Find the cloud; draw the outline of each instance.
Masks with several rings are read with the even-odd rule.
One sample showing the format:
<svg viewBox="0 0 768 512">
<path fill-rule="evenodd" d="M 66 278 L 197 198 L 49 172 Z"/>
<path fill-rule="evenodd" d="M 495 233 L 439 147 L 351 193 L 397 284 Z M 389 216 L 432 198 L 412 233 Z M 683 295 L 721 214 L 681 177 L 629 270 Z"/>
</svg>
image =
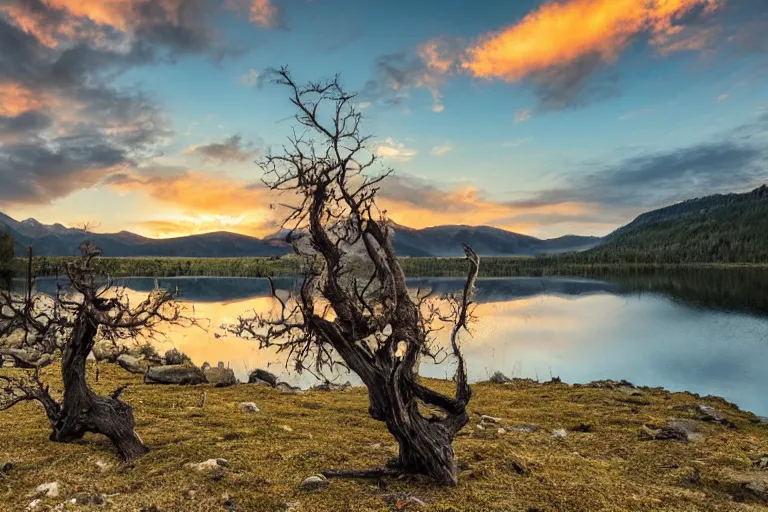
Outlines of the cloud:
<svg viewBox="0 0 768 512">
<path fill-rule="evenodd" d="M 764 183 L 768 172 L 768 152 L 765 148 L 764 140 L 768 134 L 768 115 L 723 134 L 713 140 L 668 151 L 644 153 L 613 162 L 604 163 L 588 162 L 584 166 L 596 170 L 576 177 L 570 175 L 563 178 L 565 186 L 536 194 L 531 200 L 512 203 L 517 206 L 549 205 L 574 202 L 593 205 L 605 209 L 624 208 L 640 210 L 668 204 L 693 197 L 750 188 Z"/>
<path fill-rule="evenodd" d="M 258 154 L 258 150 L 254 148 L 253 143 L 243 143 L 241 135 L 234 135 L 219 143 L 212 143 L 191 147 L 186 150 L 187 153 L 194 153 L 202 156 L 204 159 L 220 163 L 233 162 L 243 162 L 253 158 Z"/>
<path fill-rule="evenodd" d="M 411 161 L 418 153 L 418 151 L 413 149 L 408 148 L 402 143 L 397 143 L 391 138 L 387 138 L 383 142 L 376 145 L 375 152 L 377 155 L 386 159 L 401 161 Z"/>
<path fill-rule="evenodd" d="M 532 111 L 529 109 L 518 109 L 515 113 L 514 119 L 516 123 L 522 123 L 528 121 L 532 116 Z"/>
<path fill-rule="evenodd" d="M 581 107 L 619 94 L 619 78 L 614 66 L 630 48 L 645 43 L 657 55 L 663 57 L 682 52 L 713 52 L 717 44 L 735 51 L 768 52 L 768 21 L 763 0 L 550 0 L 532 10 L 520 20 L 500 29 L 481 34 L 469 41 L 440 38 L 430 40 L 410 51 L 381 57 L 377 62 L 377 77 L 371 81 L 372 85 L 395 84 L 398 91 L 408 87 L 428 89 L 437 100 L 434 105 L 442 105 L 441 89 L 449 77 L 462 75 L 484 80 L 531 86 L 538 100 L 535 111 L 547 111 Z"/>
<path fill-rule="evenodd" d="M 532 220 L 532 215 L 558 215 L 557 223 L 570 222 L 574 224 L 587 221 L 592 222 L 590 207 L 574 203 L 565 203 L 553 205 L 542 205 L 536 204 L 518 205 L 507 202 L 493 201 L 488 199 L 483 191 L 471 186 L 458 187 L 451 190 L 446 190 L 432 183 L 409 176 L 394 175 L 382 182 L 378 198 L 378 206 L 396 223 L 415 228 L 421 228 L 446 224 L 487 225 L 529 234 L 543 227 Z"/>
<path fill-rule="evenodd" d="M 408 97 L 410 90 L 421 88 L 425 89 L 430 93 L 432 100 L 432 112 L 441 113 L 445 108 L 442 101 L 442 94 L 440 90 L 445 81 L 446 75 L 441 61 L 433 62 L 427 60 L 439 50 L 435 42 L 429 42 L 421 47 L 417 48 L 416 53 L 402 52 L 384 55 L 378 58 L 375 63 L 374 77 L 367 82 L 361 94 L 361 98 L 365 101 L 378 101 L 390 105 L 400 105 L 404 99 Z"/>
<path fill-rule="evenodd" d="M 273 0 L 226 0 L 225 5 L 228 8 L 235 11 L 248 18 L 249 21 L 263 28 L 285 28 L 286 26 L 282 11 L 279 7 L 274 4 Z"/>
<path fill-rule="evenodd" d="M 453 150 L 453 145 L 449 144 L 444 144 L 446 145 L 437 146 L 433 147 L 431 151 L 432 155 L 437 156 L 442 156 L 448 153 Z"/>
<path fill-rule="evenodd" d="M 151 167 L 145 169 L 114 174 L 104 183 L 115 191 L 145 196 L 172 208 L 175 213 L 168 214 L 166 219 L 141 221 L 142 231 L 151 236 L 177 236 L 223 230 L 261 237 L 276 231 L 283 216 L 283 211 L 269 207 L 277 199 L 272 192 L 260 183 L 252 183 L 231 178 L 225 174 L 196 171 L 184 168 L 164 167 Z"/>
<path fill-rule="evenodd" d="M 0 110 L 3 143 L 0 147 L 0 174 L 3 184 L 0 202 L 44 203 L 94 185 L 121 166 L 134 165 L 153 154 L 167 139 L 170 133 L 166 119 L 157 105 L 136 89 L 116 87 L 110 84 L 111 79 L 135 64 L 148 61 L 150 52 L 144 47 L 132 46 L 124 51 L 106 48 L 98 48 L 82 43 L 65 48 L 52 48 L 0 14 L 0 93 Z"/>
<path fill-rule="evenodd" d="M 246 73 L 238 77 L 238 81 L 241 85 L 253 87 L 259 83 L 260 74 L 257 70 L 253 69 L 249 69 Z"/>
</svg>

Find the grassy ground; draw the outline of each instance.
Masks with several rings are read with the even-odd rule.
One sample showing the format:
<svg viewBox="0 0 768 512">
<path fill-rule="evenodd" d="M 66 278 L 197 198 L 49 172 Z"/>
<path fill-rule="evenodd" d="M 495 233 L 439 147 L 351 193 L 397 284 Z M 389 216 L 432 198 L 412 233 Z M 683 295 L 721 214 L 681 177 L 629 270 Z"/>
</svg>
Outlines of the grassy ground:
<svg viewBox="0 0 768 512">
<path fill-rule="evenodd" d="M 169 511 L 357 511 L 397 509 L 386 496 L 404 491 L 426 502 L 426 506 L 408 503 L 406 510 L 447 511 L 766 510 L 741 487 L 748 480 L 766 481 L 767 471 L 754 470 L 752 461 L 768 453 L 768 426 L 755 424 L 755 417 L 719 400 L 646 389 L 638 397 L 613 389 L 524 382 L 475 385 L 471 407 L 472 422 L 454 442 L 461 470 L 459 487 L 445 489 L 422 478 L 376 481 L 332 480 L 327 487 L 312 492 L 301 490 L 302 479 L 323 469 L 375 467 L 396 454 L 396 445 L 382 424 L 368 418 L 365 389 L 290 395 L 260 386 L 240 385 L 229 388 L 148 386 L 113 365 L 102 365 L 101 382 L 93 386 L 105 395 L 121 383 L 133 383 L 122 397 L 134 407 L 138 432 L 153 451 L 130 466 L 116 463 L 108 440 L 92 435 L 75 444 L 50 443 L 46 419 L 38 406 L 26 403 L 0 414 L 0 462 L 13 461 L 13 470 L 0 477 L 0 511 L 23 510 L 32 500 L 36 485 L 57 480 L 62 488 L 58 498 L 44 498 L 36 510 L 46 510 L 78 496 L 107 495 L 107 505 L 65 505 L 57 510 Z M 664 424 L 668 418 L 695 418 L 694 405 L 705 402 L 721 409 L 738 428 L 702 423 L 703 439 L 689 443 L 641 440 L 642 424 Z M 481 413 L 502 418 L 502 428 L 522 423 L 540 425 L 538 432 L 509 431 L 500 435 L 494 425 L 482 431 L 475 429 Z M 230 468 L 200 472 L 184 465 L 220 457 L 230 461 Z M 262 411 L 251 415 L 237 410 L 238 402 L 254 401 Z M 195 407 L 203 390 L 207 392 L 207 405 L 202 410 Z M 553 429 L 569 430 L 564 440 L 552 437 Z M 592 432 L 570 431 L 580 425 L 590 425 Z M 450 388 L 450 382 L 433 382 L 437 387 Z"/>
</svg>

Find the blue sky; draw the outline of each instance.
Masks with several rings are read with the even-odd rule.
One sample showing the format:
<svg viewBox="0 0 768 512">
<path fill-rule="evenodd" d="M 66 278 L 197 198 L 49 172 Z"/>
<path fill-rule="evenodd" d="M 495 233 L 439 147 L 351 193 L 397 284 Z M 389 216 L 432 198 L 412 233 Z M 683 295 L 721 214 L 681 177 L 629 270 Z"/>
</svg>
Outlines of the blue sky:
<svg viewBox="0 0 768 512">
<path fill-rule="evenodd" d="M 768 5 L 759 0 L 616 0 L 387 2 L 327 0 L 210 0 L 119 1 L 11 0 L 0 6 L 0 177 L 6 185 L 0 195 L 0 210 L 19 219 L 33 216 L 44 222 L 95 223 L 99 231 L 131 230 L 149 236 L 169 236 L 224 229 L 262 236 L 280 223 L 267 206 L 274 199 L 266 190 L 244 188 L 261 178 L 255 161 L 268 148 L 277 148 L 290 132 L 292 109 L 285 90 L 268 83 L 268 68 L 287 65 L 299 82 L 340 74 L 347 89 L 358 91 L 365 132 L 375 135 L 372 148 L 397 173 L 380 197 L 394 221 L 417 227 L 446 223 L 487 224 L 549 238 L 569 233 L 603 235 L 647 209 L 706 194 L 746 190 L 766 182 L 766 130 L 768 126 Z"/>
</svg>

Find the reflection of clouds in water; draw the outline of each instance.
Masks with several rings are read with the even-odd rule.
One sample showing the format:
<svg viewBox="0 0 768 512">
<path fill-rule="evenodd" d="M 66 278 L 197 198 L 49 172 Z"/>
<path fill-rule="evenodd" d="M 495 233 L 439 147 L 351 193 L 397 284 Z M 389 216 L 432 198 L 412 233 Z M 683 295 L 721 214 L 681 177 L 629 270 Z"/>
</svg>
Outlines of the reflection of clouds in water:
<svg viewBox="0 0 768 512">
<path fill-rule="evenodd" d="M 616 286 L 599 281 L 553 278 L 479 279 L 476 315 L 480 321 L 471 325 L 473 336 L 462 333 L 460 339 L 467 361 L 470 380 L 483 380 L 498 370 L 511 376 L 549 379 L 550 373 L 568 382 L 586 382 L 599 379 L 626 379 L 639 385 L 662 386 L 675 391 L 688 390 L 698 393 L 720 395 L 760 414 L 768 415 L 768 399 L 763 392 L 768 386 L 768 319 L 752 314 L 721 312 L 674 303 L 665 296 L 635 293 L 618 295 Z M 209 331 L 171 327 L 166 332 L 170 342 L 158 344 L 163 351 L 174 346 L 185 352 L 198 364 L 228 362 L 242 381 L 247 378 L 246 368 L 265 367 L 285 380 L 304 386 L 314 383 L 310 375 L 299 377 L 284 369 L 285 359 L 273 350 L 259 350 L 256 342 L 225 336 L 217 339 L 214 335 L 222 323 L 234 322 L 238 316 L 268 312 L 273 305 L 271 298 L 255 296 L 243 298 L 248 293 L 266 295 L 265 280 L 240 280 L 196 279 L 183 282 L 180 286 L 202 301 L 193 303 L 196 317 L 210 319 Z M 454 368 L 450 359 L 442 365 L 423 363 L 421 373 L 426 376 L 452 377 Z M 421 280 L 416 284 L 423 286 L 433 282 L 439 292 L 459 291 L 464 281 L 456 279 Z M 449 332 L 445 329 L 437 334 L 438 340 L 446 345 Z M 143 300 L 147 292 L 132 292 L 131 300 Z M 214 293 L 205 291 L 209 282 L 215 282 Z"/>
</svg>

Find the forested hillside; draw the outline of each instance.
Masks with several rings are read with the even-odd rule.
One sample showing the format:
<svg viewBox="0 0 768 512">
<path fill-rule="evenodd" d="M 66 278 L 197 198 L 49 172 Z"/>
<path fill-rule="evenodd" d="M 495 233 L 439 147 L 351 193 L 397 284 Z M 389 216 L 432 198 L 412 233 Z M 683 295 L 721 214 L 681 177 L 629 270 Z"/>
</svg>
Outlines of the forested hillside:
<svg viewBox="0 0 768 512">
<path fill-rule="evenodd" d="M 637 219 L 607 236 L 603 244 L 584 253 L 564 256 L 564 260 L 571 261 L 609 263 L 663 263 L 696 262 L 749 263 L 768 262 L 768 186 L 763 186 L 748 193 L 740 194 L 715 195 L 687 201 L 640 215 Z"/>
</svg>

